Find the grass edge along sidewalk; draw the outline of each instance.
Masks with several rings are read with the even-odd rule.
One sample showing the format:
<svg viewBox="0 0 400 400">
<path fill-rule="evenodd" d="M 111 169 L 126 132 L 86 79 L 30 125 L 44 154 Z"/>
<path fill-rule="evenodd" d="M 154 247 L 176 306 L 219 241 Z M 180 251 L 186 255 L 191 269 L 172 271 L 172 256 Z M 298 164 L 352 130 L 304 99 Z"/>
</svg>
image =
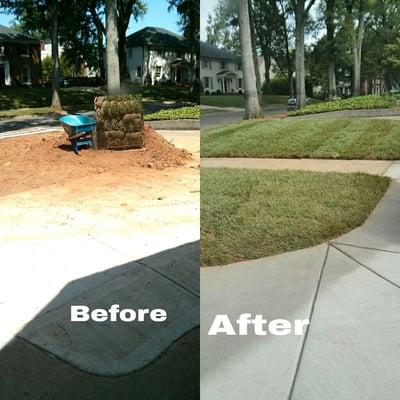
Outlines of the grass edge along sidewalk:
<svg viewBox="0 0 400 400">
<path fill-rule="evenodd" d="M 399 121 L 388 119 L 354 118 L 319 119 L 308 120 L 287 118 L 280 120 L 258 120 L 244 121 L 219 128 L 211 129 L 202 133 L 201 140 L 201 157 L 208 157 L 278 158 L 345 159 L 386 160 L 400 160 L 400 125 Z"/>
<path fill-rule="evenodd" d="M 201 191 L 201 266 L 223 265 L 239 261 L 255 259 L 313 246 L 335 238 L 363 224 L 389 187 L 390 178 L 360 173 L 329 173 L 298 171 L 246 170 L 214 168 L 202 168 Z"/>
</svg>

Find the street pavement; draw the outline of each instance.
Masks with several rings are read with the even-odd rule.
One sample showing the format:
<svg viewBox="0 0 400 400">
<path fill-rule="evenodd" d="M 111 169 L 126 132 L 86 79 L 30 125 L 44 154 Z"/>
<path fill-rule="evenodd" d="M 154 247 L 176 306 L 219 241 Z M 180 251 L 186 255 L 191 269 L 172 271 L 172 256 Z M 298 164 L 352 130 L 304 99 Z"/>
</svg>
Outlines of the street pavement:
<svg viewBox="0 0 400 400">
<path fill-rule="evenodd" d="M 237 122 L 243 120 L 244 109 L 230 109 L 216 108 L 219 110 L 215 112 L 205 113 L 201 115 L 200 124 L 201 130 L 209 129 L 227 125 L 231 123 Z M 264 117 L 277 117 L 286 113 L 286 106 L 269 106 L 262 109 Z"/>
<path fill-rule="evenodd" d="M 311 248 L 260 259 L 223 266 L 210 267 L 201 269 L 201 400 L 241 400 L 245 398 L 256 400 L 356 400 L 397 400 L 400 389 L 400 345 L 399 324 L 400 302 L 400 181 L 394 180 L 389 189 L 364 225 L 330 242 Z M 304 336 L 258 336 L 253 333 L 247 336 L 206 335 L 216 314 L 227 314 L 233 322 L 242 313 L 261 314 L 269 321 L 278 317 L 288 320 L 308 318 L 311 323 Z M 388 169 L 387 174 L 398 178 L 398 165 Z"/>
<path fill-rule="evenodd" d="M 5 137 L 20 136 L 39 133 L 47 133 L 60 130 L 60 123 L 59 121 L 60 115 L 56 114 L 47 114 L 49 115 L 31 116 L 24 116 L 12 118 L 0 119 L 0 138 Z M 87 112 L 82 114 L 93 117 L 95 113 L 93 112 Z"/>
</svg>

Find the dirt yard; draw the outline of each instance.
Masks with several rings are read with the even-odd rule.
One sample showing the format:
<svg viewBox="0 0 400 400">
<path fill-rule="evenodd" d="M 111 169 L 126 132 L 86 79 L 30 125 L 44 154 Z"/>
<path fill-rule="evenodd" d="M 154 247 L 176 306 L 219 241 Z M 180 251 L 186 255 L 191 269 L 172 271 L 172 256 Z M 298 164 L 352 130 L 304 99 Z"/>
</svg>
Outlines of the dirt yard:
<svg viewBox="0 0 400 400">
<path fill-rule="evenodd" d="M 147 127 L 146 134 L 146 150 L 109 151 L 81 150 L 79 157 L 71 151 L 64 132 L 0 139 L 0 219 L 2 223 L 0 230 L 0 242 L 6 243 L 10 249 L 22 244 L 29 253 L 29 244 L 44 251 L 38 259 L 46 258 L 46 241 L 54 239 L 61 242 L 66 238 L 77 238 L 81 236 L 95 238 L 129 256 L 130 260 L 150 254 L 192 240 L 199 240 L 199 131 L 162 131 L 163 137 Z M 131 246 L 134 237 L 135 246 Z"/>
<path fill-rule="evenodd" d="M 111 176 L 117 175 L 122 182 L 125 175 L 130 175 L 133 171 L 140 170 L 145 178 L 147 174 L 147 169 L 155 169 L 160 170 L 170 167 L 177 167 L 189 163 L 193 158 L 188 151 L 177 148 L 158 134 L 150 126 L 145 127 L 145 149 L 118 151 L 95 151 L 91 149 L 83 149 L 78 156 L 73 153 L 69 142 L 65 133 L 54 133 L 8 138 L 0 140 L 0 175 L 1 179 L 0 196 L 17 192 L 24 191 L 54 184 L 71 185 L 74 180 L 89 176 L 106 174 L 105 181 Z M 101 183 L 103 179 L 96 179 L 96 182 Z"/>
</svg>

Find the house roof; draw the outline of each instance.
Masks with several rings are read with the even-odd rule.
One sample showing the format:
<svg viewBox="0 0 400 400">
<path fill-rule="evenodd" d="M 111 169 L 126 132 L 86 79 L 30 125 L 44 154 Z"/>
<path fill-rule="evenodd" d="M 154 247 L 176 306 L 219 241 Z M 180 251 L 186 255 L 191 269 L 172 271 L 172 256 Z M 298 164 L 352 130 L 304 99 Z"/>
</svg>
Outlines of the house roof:
<svg viewBox="0 0 400 400">
<path fill-rule="evenodd" d="M 132 34 L 127 37 L 127 47 L 155 46 L 159 47 L 176 48 L 185 49 L 189 47 L 187 42 L 179 35 L 163 28 L 155 27 L 146 27 Z"/>
<path fill-rule="evenodd" d="M 7 27 L 3 25 L 0 25 L 0 42 L 5 42 L 26 43 L 39 43 L 39 40 L 34 37 L 17 31 Z"/>
<path fill-rule="evenodd" d="M 227 60 L 240 61 L 240 57 L 235 55 L 227 50 L 221 49 L 217 47 L 206 42 L 201 41 L 200 44 L 200 57 L 216 59 Z"/>
</svg>

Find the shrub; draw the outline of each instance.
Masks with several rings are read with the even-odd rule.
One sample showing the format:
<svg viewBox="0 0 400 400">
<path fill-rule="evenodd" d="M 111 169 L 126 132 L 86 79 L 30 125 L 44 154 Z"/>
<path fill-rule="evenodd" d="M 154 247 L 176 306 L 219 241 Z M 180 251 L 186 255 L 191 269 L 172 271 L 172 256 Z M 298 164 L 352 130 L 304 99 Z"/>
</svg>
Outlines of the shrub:
<svg viewBox="0 0 400 400">
<path fill-rule="evenodd" d="M 265 92 L 269 91 L 271 95 L 272 94 L 277 95 L 288 95 L 290 91 L 288 79 L 284 77 L 276 77 L 272 79 L 271 80 L 270 84 L 268 89 L 265 84 L 264 82 L 263 93 L 265 94 L 269 94 Z"/>
<path fill-rule="evenodd" d="M 400 97 L 395 95 L 384 95 L 382 96 L 373 95 L 354 97 L 346 99 L 337 100 L 310 105 L 298 110 L 289 113 L 289 116 L 303 115 L 335 111 L 346 110 L 368 109 L 387 108 L 391 108 L 397 106 L 397 101 Z"/>
<path fill-rule="evenodd" d="M 200 119 L 200 106 L 194 106 L 192 107 L 185 107 L 170 109 L 161 110 L 154 113 L 148 114 L 144 116 L 144 120 L 166 120 L 189 119 Z"/>
</svg>

